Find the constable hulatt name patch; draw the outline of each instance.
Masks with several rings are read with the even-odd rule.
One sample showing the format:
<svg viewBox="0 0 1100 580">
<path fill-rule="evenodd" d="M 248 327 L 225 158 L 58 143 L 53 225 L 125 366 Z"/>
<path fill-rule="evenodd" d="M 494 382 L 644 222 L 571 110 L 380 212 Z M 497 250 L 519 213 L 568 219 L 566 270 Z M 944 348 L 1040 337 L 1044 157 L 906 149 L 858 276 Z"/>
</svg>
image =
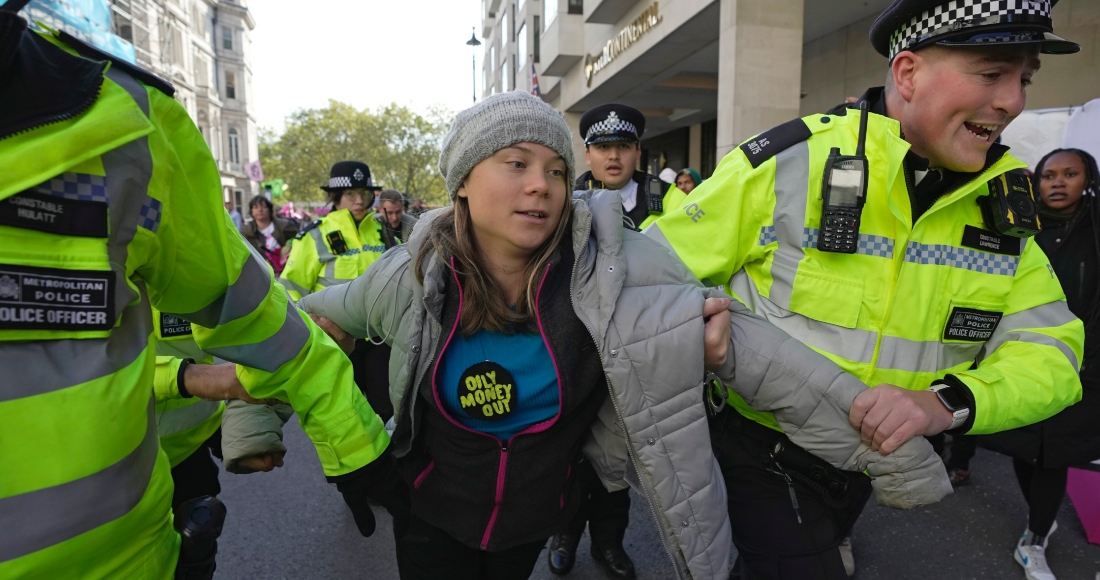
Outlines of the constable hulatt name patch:
<svg viewBox="0 0 1100 580">
<path fill-rule="evenodd" d="M 182 336 L 189 336 L 193 334 L 191 325 L 188 321 L 172 315 L 161 312 L 159 321 L 161 338 L 170 338 Z"/>
<path fill-rule="evenodd" d="M 992 335 L 1003 315 L 1001 312 L 986 311 L 960 307 L 954 307 L 948 320 L 943 336 L 943 340 L 958 340 L 978 342 L 987 341 Z"/>
<path fill-rule="evenodd" d="M 1014 256 L 1020 256 L 1022 243 L 1020 238 L 999 234 L 995 232 L 968 225 L 966 224 L 962 238 L 961 245 L 982 251 Z"/>
<path fill-rule="evenodd" d="M 515 382 L 511 373 L 498 364 L 490 361 L 485 361 L 476 364 L 465 370 L 460 377 L 457 392 L 460 407 L 472 418 L 491 421 L 503 420 L 513 412 L 513 403 L 516 398 Z"/>
<path fill-rule="evenodd" d="M 114 324 L 114 273 L 109 271 L 69 270 L 49 268 L 37 268 L 0 264 L 0 330 L 65 330 L 84 331 L 109 330 Z"/>
<path fill-rule="evenodd" d="M 108 206 L 105 202 L 75 200 L 26 191 L 0 201 L 0 225 L 4 225 L 50 233 L 81 237 L 99 237 L 104 238 L 108 236 Z"/>
</svg>

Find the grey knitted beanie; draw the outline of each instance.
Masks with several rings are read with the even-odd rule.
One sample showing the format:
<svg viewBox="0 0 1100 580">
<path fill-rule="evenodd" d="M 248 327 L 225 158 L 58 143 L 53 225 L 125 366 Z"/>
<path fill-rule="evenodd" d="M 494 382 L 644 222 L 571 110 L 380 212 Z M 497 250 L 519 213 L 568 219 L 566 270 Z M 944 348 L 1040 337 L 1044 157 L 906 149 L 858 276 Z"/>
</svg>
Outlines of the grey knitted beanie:
<svg viewBox="0 0 1100 580">
<path fill-rule="evenodd" d="M 571 132 L 562 115 L 539 98 L 519 90 L 490 96 L 458 114 L 443 141 L 438 167 L 445 179 L 449 196 L 453 201 L 463 181 L 475 165 L 504 148 L 522 142 L 532 142 L 542 144 L 556 151 L 567 163 L 567 190 L 572 191 L 574 176 L 574 160 L 571 142 Z"/>
</svg>

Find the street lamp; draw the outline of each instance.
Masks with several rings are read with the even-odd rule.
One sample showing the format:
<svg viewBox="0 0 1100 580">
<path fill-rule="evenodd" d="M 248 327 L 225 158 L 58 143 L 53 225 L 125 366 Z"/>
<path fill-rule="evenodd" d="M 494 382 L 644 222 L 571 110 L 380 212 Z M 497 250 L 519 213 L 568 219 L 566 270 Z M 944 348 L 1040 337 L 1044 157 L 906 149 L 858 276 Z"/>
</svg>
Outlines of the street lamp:
<svg viewBox="0 0 1100 580">
<path fill-rule="evenodd" d="M 472 52 L 471 60 L 472 66 L 472 86 L 473 102 L 476 103 L 476 48 L 482 44 L 476 37 L 474 31 L 474 27 L 472 27 L 471 38 L 466 43 L 466 45 L 471 46 Z"/>
</svg>

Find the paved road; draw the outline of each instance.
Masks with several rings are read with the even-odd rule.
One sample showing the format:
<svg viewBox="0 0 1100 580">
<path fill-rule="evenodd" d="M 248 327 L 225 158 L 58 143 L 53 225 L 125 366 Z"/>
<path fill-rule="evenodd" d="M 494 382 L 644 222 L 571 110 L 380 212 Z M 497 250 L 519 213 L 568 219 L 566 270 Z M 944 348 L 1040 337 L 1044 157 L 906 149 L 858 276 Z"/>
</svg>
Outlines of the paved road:
<svg viewBox="0 0 1100 580">
<path fill-rule="evenodd" d="M 272 473 L 241 476 L 222 473 L 223 499 L 230 510 L 220 545 L 218 579 L 398 579 L 389 519 L 379 507 L 379 526 L 373 538 L 362 538 L 336 490 L 325 483 L 314 450 L 294 420 L 286 428 L 287 466 Z M 935 506 L 906 513 L 869 504 L 854 531 L 858 580 L 1023 579 L 1023 573 L 1010 554 L 1027 521 L 1026 507 L 1015 483 L 1009 459 L 980 449 L 972 465 L 973 482 Z M 1058 518 L 1059 530 L 1052 537 L 1047 557 L 1060 580 L 1100 580 L 1100 546 L 1088 544 L 1068 498 Z M 638 566 L 640 580 L 671 578 L 671 571 L 644 503 L 636 497 L 625 545 Z M 589 556 L 587 539 L 582 541 L 576 568 L 568 578 L 576 580 L 604 578 Z M 540 562 L 532 578 L 543 580 L 554 578 Z"/>
</svg>

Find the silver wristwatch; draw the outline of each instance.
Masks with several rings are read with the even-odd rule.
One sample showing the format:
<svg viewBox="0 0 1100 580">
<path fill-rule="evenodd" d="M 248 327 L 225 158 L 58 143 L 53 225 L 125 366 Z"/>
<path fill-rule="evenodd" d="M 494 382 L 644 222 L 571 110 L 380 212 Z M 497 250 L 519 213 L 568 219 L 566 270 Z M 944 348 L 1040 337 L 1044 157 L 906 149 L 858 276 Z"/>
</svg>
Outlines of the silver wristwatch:
<svg viewBox="0 0 1100 580">
<path fill-rule="evenodd" d="M 964 397 L 959 393 L 957 388 L 949 384 L 939 383 L 931 386 L 928 390 L 935 393 L 938 397 L 940 401 L 953 415 L 953 420 L 950 426 L 947 430 L 953 430 L 958 428 L 965 424 L 970 416 L 970 410 Z"/>
</svg>

